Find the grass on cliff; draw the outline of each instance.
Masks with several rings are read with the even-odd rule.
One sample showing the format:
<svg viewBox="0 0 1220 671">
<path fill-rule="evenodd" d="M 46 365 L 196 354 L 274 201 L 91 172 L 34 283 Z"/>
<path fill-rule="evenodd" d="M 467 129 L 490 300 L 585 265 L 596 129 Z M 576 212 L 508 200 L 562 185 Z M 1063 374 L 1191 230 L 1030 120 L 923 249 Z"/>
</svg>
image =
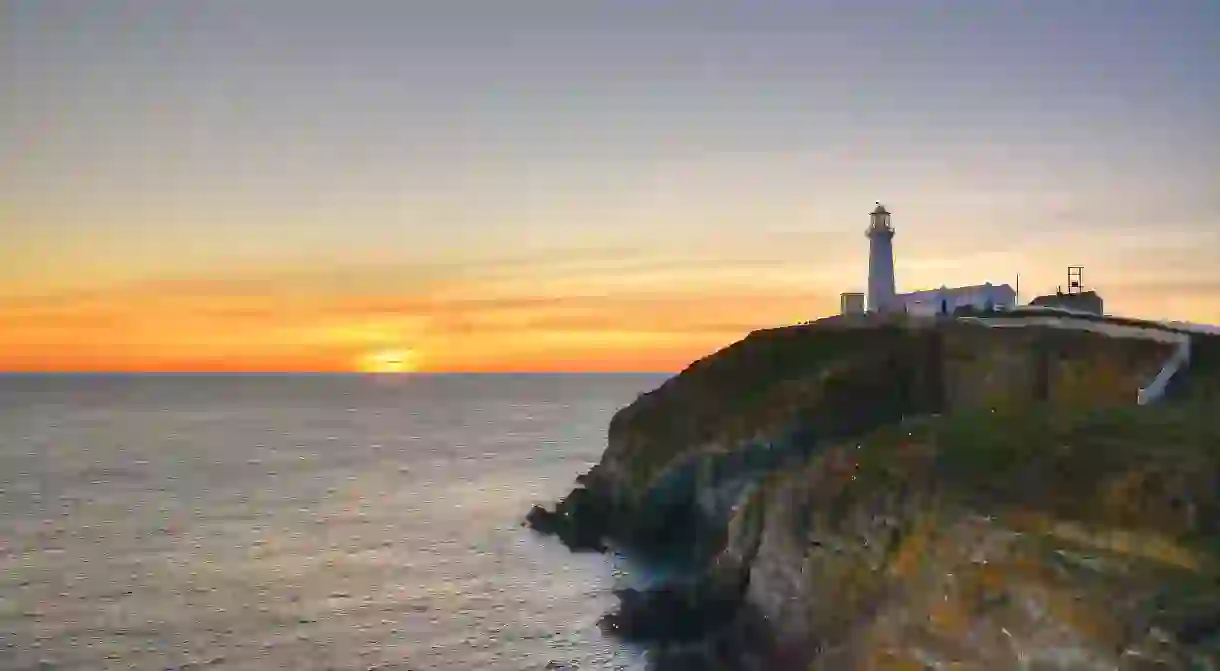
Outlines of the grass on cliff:
<svg viewBox="0 0 1220 671">
<path fill-rule="evenodd" d="M 754 439 L 773 440 L 783 438 L 777 431 L 810 426 L 823 437 L 846 431 L 853 426 L 873 428 L 913 410 L 912 399 L 924 395 L 913 391 L 913 372 L 925 356 L 929 340 L 897 325 L 875 325 L 865 328 L 829 323 L 760 331 L 701 360 L 616 415 L 611 425 L 611 434 L 629 425 L 635 436 L 628 466 L 631 482 L 646 485 L 658 471 L 685 450 L 714 441 L 731 447 Z"/>
<path fill-rule="evenodd" d="M 1194 334 L 1192 338 L 1191 362 L 1187 371 L 1190 398 L 1201 401 L 1209 400 L 1213 403 L 1220 402 L 1220 335 Z"/>
<path fill-rule="evenodd" d="M 887 427 L 814 458 L 807 469 L 768 485 L 781 509 L 789 500 L 792 540 L 807 542 L 805 562 L 817 592 L 835 604 L 834 610 L 812 611 L 822 629 L 847 632 L 864 613 L 894 602 L 930 619 L 927 631 L 957 645 L 986 613 L 995 613 L 992 622 L 1021 623 L 1029 632 L 1053 622 L 1081 633 L 1095 650 L 1129 649 L 1153 626 L 1201 656 L 1220 656 L 1220 430 L 1213 403 L 1085 410 L 1043 406 L 922 418 Z M 1037 601 L 1043 615 L 1022 620 L 1024 610 L 1004 605 L 1004 599 Z M 949 593 L 936 580 L 951 575 L 960 590 Z"/>
<path fill-rule="evenodd" d="M 964 413 L 909 422 L 874 433 L 860 444 L 849 489 L 860 495 L 881 488 L 909 487 L 914 480 L 941 499 L 983 512 L 1034 511 L 1054 518 L 1114 528 L 1151 530 L 1204 544 L 1212 553 L 1220 553 L 1220 423 L 1210 403 L 1175 406 L 1121 407 L 1082 411 L 1049 407 Z"/>
</svg>

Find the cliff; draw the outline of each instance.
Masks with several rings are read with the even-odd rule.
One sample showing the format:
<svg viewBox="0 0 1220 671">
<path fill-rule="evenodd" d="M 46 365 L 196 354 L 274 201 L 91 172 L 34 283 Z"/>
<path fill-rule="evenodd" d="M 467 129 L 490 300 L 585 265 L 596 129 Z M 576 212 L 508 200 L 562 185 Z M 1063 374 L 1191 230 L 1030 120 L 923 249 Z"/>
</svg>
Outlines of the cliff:
<svg viewBox="0 0 1220 671">
<path fill-rule="evenodd" d="M 814 668 L 916 668 L 963 663 L 980 668 L 1139 668 L 1156 658 L 1162 668 L 1214 668 L 1220 661 L 1220 428 L 1210 416 L 1186 409 L 1113 409 L 1088 413 L 1050 410 L 966 414 L 913 422 L 871 435 L 856 445 L 836 447 L 758 493 L 756 524 L 741 526 L 731 546 L 749 548 L 745 598 L 771 626 L 779 649 L 799 651 Z"/>
<path fill-rule="evenodd" d="M 623 607 L 607 624 L 627 637 L 662 638 L 684 621 L 684 640 L 710 640 L 692 653 L 717 666 L 756 664 L 771 668 L 925 668 L 952 661 L 1003 668 L 1133 668 L 1157 656 L 1170 666 L 1220 661 L 1220 423 L 1214 420 L 1215 339 L 1199 339 L 1204 358 L 1170 405 L 1136 409 L 1134 399 L 1174 350 L 1172 342 L 1036 324 L 1003 327 L 981 320 L 838 319 L 757 333 L 695 364 L 614 416 L 604 457 L 554 513 L 538 508 L 529 517 L 538 529 L 557 532 L 575 547 L 600 548 L 605 541 L 639 553 L 693 561 L 699 580 L 654 593 L 624 593 Z"/>
</svg>

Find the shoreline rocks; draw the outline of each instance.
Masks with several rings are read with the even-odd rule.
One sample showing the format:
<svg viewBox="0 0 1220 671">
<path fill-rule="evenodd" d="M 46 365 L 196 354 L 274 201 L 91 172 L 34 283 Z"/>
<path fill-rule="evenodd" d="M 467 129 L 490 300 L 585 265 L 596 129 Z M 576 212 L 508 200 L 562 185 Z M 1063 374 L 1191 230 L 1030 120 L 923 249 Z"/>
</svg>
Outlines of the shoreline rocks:
<svg viewBox="0 0 1220 671">
<path fill-rule="evenodd" d="M 605 539 L 610 529 L 610 519 L 605 506 L 593 493 L 583 487 L 577 487 L 551 511 L 535 504 L 525 517 L 525 524 L 539 533 L 556 536 L 573 552 L 589 551 L 603 553 L 608 549 Z"/>
</svg>

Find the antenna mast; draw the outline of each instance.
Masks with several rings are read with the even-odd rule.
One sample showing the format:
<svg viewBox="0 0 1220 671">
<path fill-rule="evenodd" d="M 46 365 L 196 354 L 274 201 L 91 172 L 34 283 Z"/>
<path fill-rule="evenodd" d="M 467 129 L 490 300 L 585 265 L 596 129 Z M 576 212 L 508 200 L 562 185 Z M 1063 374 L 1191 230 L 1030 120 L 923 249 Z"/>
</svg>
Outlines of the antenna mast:
<svg viewBox="0 0 1220 671">
<path fill-rule="evenodd" d="M 1083 270 L 1083 266 L 1068 266 L 1068 294 L 1077 294 L 1083 292 L 1083 279 L 1082 281 Z"/>
</svg>

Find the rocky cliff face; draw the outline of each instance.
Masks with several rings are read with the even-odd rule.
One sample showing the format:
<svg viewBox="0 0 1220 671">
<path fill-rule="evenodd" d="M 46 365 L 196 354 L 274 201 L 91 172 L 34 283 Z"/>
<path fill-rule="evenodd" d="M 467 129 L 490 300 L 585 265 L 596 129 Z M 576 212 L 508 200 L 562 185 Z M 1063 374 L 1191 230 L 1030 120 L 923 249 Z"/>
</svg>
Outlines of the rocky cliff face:
<svg viewBox="0 0 1220 671">
<path fill-rule="evenodd" d="M 642 551 L 676 552 L 706 568 L 702 580 L 652 599 L 634 594 L 611 624 L 625 633 L 649 635 L 649 626 L 706 617 L 716 665 L 756 663 L 768 668 L 925 668 L 955 662 L 1000 668 L 1140 668 L 1155 658 L 1172 668 L 1220 663 L 1215 632 L 1220 625 L 1220 526 L 1220 424 L 1187 392 L 1182 407 L 1134 409 L 1136 395 L 1173 349 L 1165 343 L 1047 327 L 998 328 L 967 321 L 887 321 L 834 319 L 799 327 L 761 331 L 693 365 L 613 417 L 605 456 L 554 514 L 538 508 L 529 517 L 539 529 L 556 531 L 576 547 L 600 548 L 604 540 Z M 768 650 L 761 658 L 726 652 L 746 641 Z M 1214 390 L 1205 370 L 1189 387 Z"/>
<path fill-rule="evenodd" d="M 908 423 L 852 445 L 837 446 L 772 486 L 761 503 L 767 521 L 731 545 L 755 546 L 744 597 L 772 627 L 782 647 L 802 649 L 813 668 L 917 668 L 964 663 L 970 668 L 1144 668 L 1157 659 L 1158 668 L 1215 668 L 1220 659 L 1220 425 L 1193 409 L 1114 409 L 1088 414 L 1066 411 L 972 413 Z"/>
</svg>

